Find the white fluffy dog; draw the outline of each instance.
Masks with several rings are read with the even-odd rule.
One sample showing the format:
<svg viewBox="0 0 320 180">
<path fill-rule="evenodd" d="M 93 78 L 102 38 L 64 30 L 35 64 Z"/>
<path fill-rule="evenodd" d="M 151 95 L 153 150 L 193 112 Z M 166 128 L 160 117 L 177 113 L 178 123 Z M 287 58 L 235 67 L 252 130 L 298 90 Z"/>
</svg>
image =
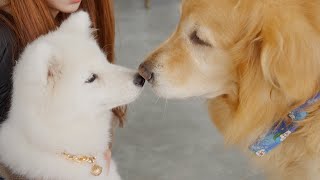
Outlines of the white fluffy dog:
<svg viewBox="0 0 320 180">
<path fill-rule="evenodd" d="M 88 14 L 84 12 L 79 12 L 70 16 L 57 30 L 39 38 L 27 46 L 15 68 L 13 81 L 14 83 L 12 99 L 12 106 L 7 120 L 0 128 L 0 161 L 17 174 L 23 175 L 29 179 L 80 180 L 120 180 L 114 161 L 111 164 L 108 176 L 106 170 L 106 164 L 103 153 L 107 150 L 110 139 L 110 129 L 112 116 L 111 109 L 131 102 L 137 98 L 142 90 L 144 80 L 133 71 L 108 63 L 104 54 L 100 49 L 92 35 L 91 23 Z"/>
</svg>

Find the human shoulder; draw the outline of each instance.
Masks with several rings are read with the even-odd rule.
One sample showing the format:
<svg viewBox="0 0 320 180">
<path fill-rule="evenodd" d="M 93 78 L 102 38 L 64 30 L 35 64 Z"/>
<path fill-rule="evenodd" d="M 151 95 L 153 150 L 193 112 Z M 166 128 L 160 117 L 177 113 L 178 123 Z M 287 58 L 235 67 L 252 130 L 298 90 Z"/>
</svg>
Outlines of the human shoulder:
<svg viewBox="0 0 320 180">
<path fill-rule="evenodd" d="M 14 31 L 12 29 L 8 23 L 1 19 L 0 20 L 0 78 L 0 85 L 2 84 L 10 78 L 12 73 L 12 69 L 14 65 L 14 61 L 16 54 L 16 46 L 16 39 Z"/>
<path fill-rule="evenodd" d="M 8 24 L 1 20 L 0 21 L 0 48 L 1 50 L 11 48 L 15 43 L 15 34 L 11 28 Z"/>
<path fill-rule="evenodd" d="M 16 38 L 15 34 L 12 28 L 10 23 L 14 21 L 13 20 L 12 16 L 4 11 L 0 10 L 0 17 L 1 15 L 0 22 L 0 69 L 2 72 L 9 67 L 13 65 L 13 59 L 15 58 L 16 52 L 15 46 L 17 45 Z"/>
</svg>

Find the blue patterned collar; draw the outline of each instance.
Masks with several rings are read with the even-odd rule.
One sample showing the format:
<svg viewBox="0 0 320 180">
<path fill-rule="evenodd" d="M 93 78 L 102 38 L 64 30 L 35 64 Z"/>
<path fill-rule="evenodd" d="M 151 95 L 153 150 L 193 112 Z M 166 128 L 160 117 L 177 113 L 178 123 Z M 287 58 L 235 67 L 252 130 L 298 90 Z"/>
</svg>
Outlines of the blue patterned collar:
<svg viewBox="0 0 320 180">
<path fill-rule="evenodd" d="M 290 112 L 287 117 L 283 118 L 276 122 L 268 132 L 257 139 L 249 148 L 252 152 L 254 152 L 257 156 L 261 157 L 265 155 L 282 143 L 289 135 L 297 130 L 298 126 L 298 122 L 305 119 L 308 115 L 306 108 L 312 105 L 320 100 L 320 91 L 317 95 L 308 100 L 302 105 Z"/>
</svg>

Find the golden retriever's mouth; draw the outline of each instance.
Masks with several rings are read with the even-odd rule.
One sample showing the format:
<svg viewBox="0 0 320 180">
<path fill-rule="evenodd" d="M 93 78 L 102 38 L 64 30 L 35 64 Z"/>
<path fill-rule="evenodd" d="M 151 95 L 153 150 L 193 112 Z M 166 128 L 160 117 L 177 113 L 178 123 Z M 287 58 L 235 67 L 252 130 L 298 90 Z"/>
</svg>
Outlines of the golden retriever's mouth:
<svg viewBox="0 0 320 180">
<path fill-rule="evenodd" d="M 219 85 L 208 85 L 210 84 L 208 79 L 194 78 L 190 74 L 186 74 L 182 73 L 180 76 L 186 79 L 184 83 L 179 84 L 179 77 L 174 78 L 170 77 L 164 72 L 151 65 L 147 62 L 140 64 L 139 70 L 139 74 L 148 81 L 151 86 L 152 90 L 157 96 L 168 99 L 185 99 L 195 97 L 201 97 L 206 98 L 218 96 L 224 92 Z"/>
</svg>

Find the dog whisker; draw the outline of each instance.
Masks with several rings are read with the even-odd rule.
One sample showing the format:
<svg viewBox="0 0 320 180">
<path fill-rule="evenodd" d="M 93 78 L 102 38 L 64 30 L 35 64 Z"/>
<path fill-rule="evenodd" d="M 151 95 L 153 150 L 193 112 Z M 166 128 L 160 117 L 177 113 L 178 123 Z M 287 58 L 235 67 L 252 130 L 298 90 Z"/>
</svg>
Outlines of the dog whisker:
<svg viewBox="0 0 320 180">
<path fill-rule="evenodd" d="M 165 114 L 166 115 L 168 100 L 168 97 L 165 97 L 165 102 L 164 109 L 162 117 L 162 121 L 165 120 L 165 116 L 166 118 Z"/>
<path fill-rule="evenodd" d="M 158 96 L 155 102 L 155 104 L 157 104 L 160 98 L 160 96 Z"/>
</svg>

